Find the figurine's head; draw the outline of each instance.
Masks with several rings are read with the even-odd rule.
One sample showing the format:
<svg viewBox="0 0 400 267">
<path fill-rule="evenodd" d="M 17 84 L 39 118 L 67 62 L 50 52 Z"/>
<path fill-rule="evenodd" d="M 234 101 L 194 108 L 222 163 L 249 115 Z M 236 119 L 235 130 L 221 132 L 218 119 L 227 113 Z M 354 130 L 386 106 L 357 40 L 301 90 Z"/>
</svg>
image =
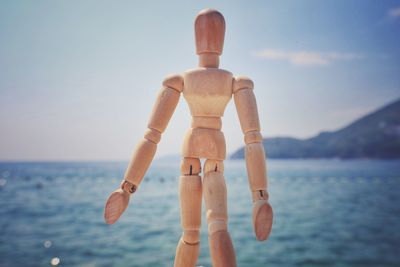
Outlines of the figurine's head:
<svg viewBox="0 0 400 267">
<path fill-rule="evenodd" d="M 223 49 L 225 30 L 225 22 L 224 18 L 222 14 L 216 10 L 210 9 L 206 9 L 201 11 L 200 11 L 195 20 L 195 32 L 196 50 L 196 54 L 201 55 L 201 54 L 210 53 L 221 55 Z"/>
</svg>

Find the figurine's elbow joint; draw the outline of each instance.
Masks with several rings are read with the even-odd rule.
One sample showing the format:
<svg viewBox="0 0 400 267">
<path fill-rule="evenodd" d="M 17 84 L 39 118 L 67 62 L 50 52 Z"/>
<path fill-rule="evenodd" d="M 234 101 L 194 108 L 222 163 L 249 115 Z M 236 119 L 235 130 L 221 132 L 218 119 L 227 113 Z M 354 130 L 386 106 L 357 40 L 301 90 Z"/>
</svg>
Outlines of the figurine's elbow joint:
<svg viewBox="0 0 400 267">
<path fill-rule="evenodd" d="M 263 138 L 260 132 L 261 131 L 255 130 L 251 130 L 253 131 L 249 131 L 244 134 L 244 140 L 246 145 L 248 144 L 257 143 L 261 143 Z"/>
<path fill-rule="evenodd" d="M 182 92 L 183 90 L 183 77 L 180 75 L 178 75 L 174 74 L 176 75 L 171 75 L 166 77 L 163 82 L 163 86 L 166 87 L 171 88 L 179 92 Z"/>
<path fill-rule="evenodd" d="M 235 77 L 233 83 L 233 93 L 235 93 L 240 90 L 245 89 L 252 89 L 254 88 L 254 84 L 252 80 L 247 77 L 243 76 L 238 76 L 240 77 Z"/>
</svg>

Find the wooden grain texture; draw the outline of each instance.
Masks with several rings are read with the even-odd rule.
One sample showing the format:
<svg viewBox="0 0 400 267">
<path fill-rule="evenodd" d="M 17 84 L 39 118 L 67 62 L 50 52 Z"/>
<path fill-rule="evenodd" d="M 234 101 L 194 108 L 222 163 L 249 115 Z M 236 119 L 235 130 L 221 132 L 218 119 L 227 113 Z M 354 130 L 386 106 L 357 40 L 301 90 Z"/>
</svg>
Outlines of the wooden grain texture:
<svg viewBox="0 0 400 267">
<path fill-rule="evenodd" d="M 195 32 L 196 52 L 197 54 L 208 53 L 215 53 L 219 55 L 222 54 L 224 42 L 225 30 L 225 20 L 221 13 L 215 10 L 211 9 L 207 9 L 200 11 L 195 20 Z"/>
<path fill-rule="evenodd" d="M 121 189 L 118 189 L 113 192 L 112 192 L 107 200 L 104 211 L 104 218 L 107 224 L 114 224 L 120 217 L 123 213 L 127 207 L 129 203 L 130 194 L 125 191 Z"/>
<path fill-rule="evenodd" d="M 220 117 L 223 116 L 226 106 L 232 96 L 232 82 L 233 80 L 231 72 L 215 68 L 199 68 L 187 71 L 183 74 L 184 82 L 184 86 L 183 95 L 188 104 L 192 116 Z"/>
<path fill-rule="evenodd" d="M 253 203 L 253 217 L 252 215 L 254 229 L 257 240 L 261 241 L 266 240 L 269 236 L 272 228 L 273 220 L 273 211 L 271 206 L 268 202 L 267 200 L 257 200 L 257 201 Z"/>
</svg>

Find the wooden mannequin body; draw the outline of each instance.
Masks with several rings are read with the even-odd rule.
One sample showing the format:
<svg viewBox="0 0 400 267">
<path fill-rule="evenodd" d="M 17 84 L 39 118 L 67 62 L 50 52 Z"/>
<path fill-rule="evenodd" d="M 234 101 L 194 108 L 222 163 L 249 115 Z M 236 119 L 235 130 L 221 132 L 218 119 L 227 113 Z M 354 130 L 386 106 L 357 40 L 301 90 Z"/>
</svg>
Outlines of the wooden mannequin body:
<svg viewBox="0 0 400 267">
<path fill-rule="evenodd" d="M 253 84 L 250 79 L 243 77 L 235 77 L 228 71 L 219 69 L 219 56 L 222 52 L 225 29 L 224 17 L 217 11 L 208 9 L 200 12 L 195 21 L 196 47 L 199 58 L 199 67 L 185 72 L 181 75 L 175 75 L 166 78 L 153 110 L 144 139 L 138 146 L 127 169 L 121 188 L 113 192 L 106 203 L 105 214 L 106 222 L 110 224 L 116 222 L 128 205 L 130 195 L 136 191 L 155 154 L 157 144 L 171 117 L 182 93 L 189 106 L 192 117 L 192 125 L 185 137 L 182 150 L 181 174 L 179 184 L 181 215 L 181 222 L 183 233 L 176 250 L 174 267 L 193 267 L 197 262 L 199 251 L 202 198 L 205 202 L 211 256 L 214 267 L 236 267 L 235 253 L 227 227 L 227 193 L 223 174 L 224 168 L 223 161 L 226 157 L 225 137 L 221 131 L 222 123 L 221 119 L 227 104 L 233 95 L 246 145 L 245 156 L 250 188 L 252 192 L 253 206 L 253 224 L 257 240 L 266 240 L 272 228 L 272 209 L 268 201 L 265 155 L 260 130 L 257 107 L 253 91 Z M 200 158 L 206 159 L 203 169 L 203 180 L 201 176 Z"/>
</svg>

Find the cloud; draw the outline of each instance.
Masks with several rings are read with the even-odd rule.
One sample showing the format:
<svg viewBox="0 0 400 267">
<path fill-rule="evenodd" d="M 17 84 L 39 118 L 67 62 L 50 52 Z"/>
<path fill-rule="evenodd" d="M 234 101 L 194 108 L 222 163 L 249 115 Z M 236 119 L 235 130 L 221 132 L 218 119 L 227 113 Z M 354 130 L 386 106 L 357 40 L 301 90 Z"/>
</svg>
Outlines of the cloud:
<svg viewBox="0 0 400 267">
<path fill-rule="evenodd" d="M 396 7 L 396 8 L 389 9 L 388 14 L 389 16 L 393 18 L 397 18 L 400 17 L 400 7 Z"/>
<path fill-rule="evenodd" d="M 361 59 L 362 57 L 361 55 L 352 53 L 343 53 L 335 52 L 325 53 L 309 51 L 288 51 L 273 49 L 264 49 L 266 50 L 259 51 L 255 53 L 255 56 L 262 59 L 281 60 L 287 61 L 294 65 L 298 65 L 309 66 L 317 65 L 321 66 L 330 64 L 334 61 L 345 60 Z"/>
</svg>

